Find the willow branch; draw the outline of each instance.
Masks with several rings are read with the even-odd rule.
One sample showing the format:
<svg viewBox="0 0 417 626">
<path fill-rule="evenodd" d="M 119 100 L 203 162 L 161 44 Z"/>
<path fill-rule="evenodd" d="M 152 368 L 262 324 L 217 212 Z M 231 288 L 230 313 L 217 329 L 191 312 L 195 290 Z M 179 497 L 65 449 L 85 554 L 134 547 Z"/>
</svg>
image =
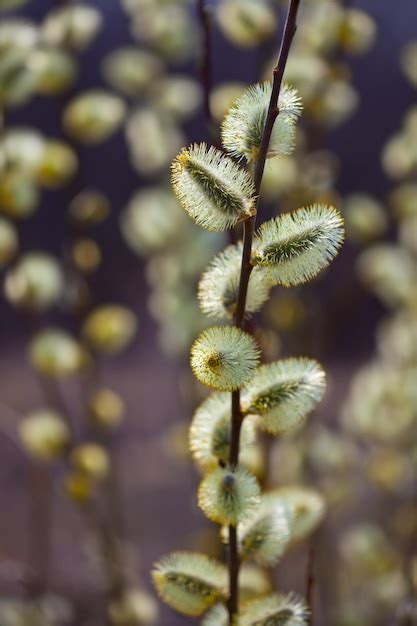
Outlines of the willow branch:
<svg viewBox="0 0 417 626">
<path fill-rule="evenodd" d="M 235 326 L 242 329 L 244 325 L 248 285 L 252 269 L 251 260 L 252 245 L 257 213 L 259 207 L 261 186 L 268 149 L 275 121 L 279 114 L 278 101 L 284 73 L 290 49 L 297 27 L 297 17 L 300 0 L 290 0 L 287 16 L 277 63 L 273 71 L 272 90 L 258 155 L 254 170 L 254 181 L 256 200 L 256 214 L 244 222 L 244 233 L 242 259 L 236 312 L 234 322 Z M 232 626 L 238 612 L 239 604 L 238 584 L 240 563 L 239 562 L 237 529 L 233 526 L 229 526 L 229 552 L 228 556 L 229 576 L 229 597 L 228 601 L 229 623 Z M 229 463 L 232 471 L 239 461 L 240 433 L 243 419 L 240 402 L 240 390 L 232 392 L 232 418 Z"/>
<path fill-rule="evenodd" d="M 278 100 L 284 73 L 290 49 L 297 27 L 297 16 L 300 3 L 300 0 L 291 0 L 288 11 L 280 50 L 277 63 L 273 70 L 273 76 L 271 96 L 262 137 L 255 168 L 254 177 L 255 190 L 257 197 L 257 206 L 259 206 L 260 190 L 268 149 L 274 124 L 279 113 L 278 104 Z"/>
</svg>

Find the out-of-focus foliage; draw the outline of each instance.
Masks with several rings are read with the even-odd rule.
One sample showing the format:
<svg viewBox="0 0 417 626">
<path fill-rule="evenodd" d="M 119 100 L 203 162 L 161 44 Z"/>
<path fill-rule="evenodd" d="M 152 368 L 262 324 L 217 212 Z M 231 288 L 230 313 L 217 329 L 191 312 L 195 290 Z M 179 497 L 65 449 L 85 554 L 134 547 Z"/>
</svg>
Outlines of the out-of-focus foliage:
<svg viewBox="0 0 417 626">
<path fill-rule="evenodd" d="M 152 82 L 152 99 L 157 98 L 157 84 L 152 81 L 158 67 L 162 76 L 163 62 L 143 52 L 142 61 L 149 59 L 147 75 L 124 74 L 126 57 L 120 54 L 103 65 L 111 87 L 125 87 L 122 95 L 95 85 L 85 91 L 77 89 L 82 55 L 93 44 L 104 23 L 99 5 L 63 1 L 44 13 L 37 23 L 23 17 L 23 13 L 7 14 L 7 10 L 23 8 L 24 0 L 2 0 L 0 31 L 0 266 L 2 273 L 2 290 L 28 337 L 27 356 L 43 402 L 26 411 L 15 425 L 17 432 L 16 443 L 28 457 L 30 478 L 28 491 L 30 527 L 26 528 L 29 562 L 21 577 L 25 592 L 20 599 L 0 599 L 0 623 L 4 626 L 69 626 L 75 620 L 72 601 L 48 594 L 50 581 L 46 579 L 50 552 L 48 510 L 56 493 L 62 493 L 78 510 L 92 534 L 106 588 L 103 611 L 112 624 L 122 626 L 153 626 L 158 618 L 158 610 L 154 600 L 140 586 L 128 584 L 121 527 L 113 523 L 119 505 L 111 499 L 120 489 L 110 437 L 120 426 L 125 416 L 124 400 L 119 393 L 100 381 L 98 361 L 124 351 L 134 341 L 137 325 L 136 315 L 127 307 L 115 302 L 104 305 L 96 302 L 91 274 L 100 270 L 104 249 L 98 241 L 96 227 L 109 217 L 111 210 L 109 199 L 101 190 L 85 186 L 79 174 L 81 158 L 77 144 L 100 144 L 114 135 L 125 121 L 128 107 L 123 95 L 139 95 L 147 80 Z M 27 220 L 32 227 L 31 217 L 41 208 L 44 190 L 50 193 L 63 192 L 56 210 L 65 226 L 61 241 L 55 242 L 54 254 L 43 248 L 41 239 L 35 249 L 28 249 L 20 222 Z M 26 106 L 38 98 L 56 98 L 59 133 L 51 138 L 36 128 L 10 123 L 14 108 Z M 65 399 L 68 380 L 79 390 L 79 409 Z M 177 92 L 174 83 L 162 110 L 176 112 Z M 193 99 L 198 106 L 198 92 Z"/>
<path fill-rule="evenodd" d="M 0 618 L 4 626 L 25 626 L 28 622 L 34 626 L 69 626 L 73 620 L 74 614 L 73 607 L 65 598 L 58 595 L 49 594 L 40 599 L 31 600 L 27 601 L 21 598 L 9 598 L 0 600 Z"/>
<path fill-rule="evenodd" d="M 416 450 L 415 443 L 417 404 L 415 381 L 417 363 L 415 345 L 417 323 L 416 310 L 417 276 L 415 236 L 415 216 L 417 204 L 416 169 L 416 112 L 414 106 L 406 113 L 401 129 L 389 139 L 382 152 L 382 166 L 395 185 L 387 200 L 392 214 L 383 213 L 377 204 L 371 205 L 366 197 L 360 201 L 364 209 L 360 237 L 362 241 L 382 235 L 388 220 L 398 228 L 396 241 L 376 242 L 361 253 L 357 266 L 359 277 L 363 283 L 388 309 L 388 313 L 378 327 L 376 334 L 376 353 L 370 362 L 364 364 L 355 374 L 342 413 L 342 423 L 346 436 L 361 446 L 361 481 L 366 481 L 364 497 L 378 499 L 381 507 L 387 507 L 390 511 L 388 518 L 380 517 L 377 507 L 364 523 L 357 523 L 345 531 L 340 542 L 340 549 L 343 566 L 341 610 L 356 624 L 360 618 L 374 624 L 388 613 L 395 613 L 400 624 L 413 619 L 413 595 L 416 589 L 414 536 L 416 532 L 415 497 Z M 401 62 L 406 77 L 415 86 L 413 62 L 415 46 L 412 41 L 403 51 Z M 365 594 L 361 586 L 362 580 L 372 581 Z"/>
</svg>

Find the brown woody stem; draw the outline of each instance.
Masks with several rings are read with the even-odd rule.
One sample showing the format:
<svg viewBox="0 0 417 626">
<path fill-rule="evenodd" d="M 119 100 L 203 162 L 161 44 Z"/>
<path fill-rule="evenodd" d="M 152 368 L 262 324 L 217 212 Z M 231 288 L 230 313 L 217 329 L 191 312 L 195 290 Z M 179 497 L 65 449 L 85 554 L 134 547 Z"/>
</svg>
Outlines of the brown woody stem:
<svg viewBox="0 0 417 626">
<path fill-rule="evenodd" d="M 255 215 L 244 222 L 244 233 L 241 269 L 236 312 L 234 322 L 236 327 L 243 329 L 244 325 L 248 286 L 252 268 L 251 257 L 253 237 L 256 221 L 256 215 L 259 206 L 261 185 L 270 141 L 274 124 L 279 113 L 278 100 L 284 73 L 290 49 L 297 27 L 296 23 L 300 0 L 290 0 L 282 41 L 277 63 L 273 71 L 272 90 L 258 155 L 254 170 L 254 181 L 256 201 L 256 211 Z M 229 596 L 228 601 L 229 625 L 233 626 L 239 611 L 239 598 L 238 587 L 240 563 L 239 561 L 237 527 L 229 526 L 229 537 L 228 563 L 229 571 Z M 232 392 L 232 418 L 229 463 L 232 470 L 237 466 L 239 460 L 240 434 L 243 418 L 240 402 L 240 390 Z"/>
</svg>

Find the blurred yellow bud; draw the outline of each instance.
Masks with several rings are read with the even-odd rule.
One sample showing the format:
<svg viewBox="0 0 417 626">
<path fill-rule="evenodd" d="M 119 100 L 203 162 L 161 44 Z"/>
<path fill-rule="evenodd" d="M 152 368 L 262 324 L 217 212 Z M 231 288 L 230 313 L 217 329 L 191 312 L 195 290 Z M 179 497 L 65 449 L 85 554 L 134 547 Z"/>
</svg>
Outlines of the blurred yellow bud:
<svg viewBox="0 0 417 626">
<path fill-rule="evenodd" d="M 53 95 L 62 93 L 69 89 L 75 81 L 77 74 L 77 66 L 75 61 L 71 55 L 62 50 L 50 48 L 38 48 L 33 51 L 28 60 L 29 66 L 33 72 L 35 77 L 35 88 L 37 92 L 46 95 Z"/>
<path fill-rule="evenodd" d="M 394 189 L 390 196 L 390 201 L 395 213 L 398 218 L 417 216 L 417 183 L 410 183 L 412 182 L 402 184 Z"/>
<path fill-rule="evenodd" d="M 35 23 L 27 19 L 15 16 L 3 19 L 0 24 L 0 49 L 2 53 L 12 50 L 24 50 L 28 51 L 34 48 L 38 39 L 38 31 Z"/>
<path fill-rule="evenodd" d="M 367 576 L 372 577 L 378 577 L 385 573 L 391 571 L 399 565 L 398 556 L 393 546 L 382 529 L 376 525 L 371 523 L 360 523 L 348 529 L 343 536 L 341 542 L 341 553 L 349 568 L 353 570 L 359 575 L 361 572 Z"/>
<path fill-rule="evenodd" d="M 303 28 L 300 29 L 299 40 L 301 47 L 309 52 L 318 53 L 322 55 L 331 54 L 339 43 L 339 32 L 343 17 L 343 9 L 339 2 L 333 2 L 333 0 L 320 0 L 306 3 L 303 24 Z"/>
<path fill-rule="evenodd" d="M 210 102 L 211 112 L 214 118 L 217 122 L 221 121 L 229 110 L 232 105 L 243 93 L 246 88 L 245 83 L 236 83 L 228 82 L 215 86 L 210 95 Z"/>
<path fill-rule="evenodd" d="M 99 143 L 107 139 L 115 132 L 122 122 L 126 112 L 126 106 L 122 99 L 110 92 L 103 90 L 90 90 L 76 96 L 67 106 L 64 112 L 63 121 L 65 130 L 74 138 L 81 142 L 89 144 Z"/>
<path fill-rule="evenodd" d="M 337 179 L 340 168 L 340 162 L 337 156 L 333 153 L 327 150 L 316 150 L 304 155 L 303 155 L 298 166 L 298 171 L 297 182 L 302 185 L 305 189 L 313 191 L 315 199 L 319 193 L 331 192 Z"/>
<path fill-rule="evenodd" d="M 69 208 L 69 215 L 72 220 L 80 225 L 88 225 L 100 223 L 108 217 L 110 210 L 110 206 L 108 198 L 100 191 L 93 189 L 86 189 L 78 194 L 72 201 Z"/>
<path fill-rule="evenodd" d="M 388 224 L 387 214 L 382 205 L 376 200 L 367 194 L 361 193 L 355 193 L 346 197 L 344 201 L 344 214 L 347 236 L 356 241 L 361 242 L 365 242 L 379 237 L 386 231 Z"/>
<path fill-rule="evenodd" d="M 71 463 L 77 471 L 91 479 L 98 480 L 102 480 L 108 475 L 110 467 L 110 461 L 106 450 L 100 445 L 93 443 L 86 443 L 78 446 L 71 452 Z"/>
<path fill-rule="evenodd" d="M 6 265 L 13 257 L 16 253 L 18 248 L 18 238 L 16 229 L 9 221 L 1 217 L 0 218 L 0 269 Z"/>
<path fill-rule="evenodd" d="M 123 594 L 121 598 L 112 602 L 109 606 L 109 614 L 111 622 L 115 626 L 151 626 L 155 624 L 158 616 L 158 609 L 157 604 L 152 596 L 145 591 L 140 589 L 127 589 Z"/>
<path fill-rule="evenodd" d="M 350 8 L 345 11 L 340 30 L 340 42 L 342 47 L 348 52 L 354 54 L 362 54 L 368 51 L 372 46 L 376 37 L 376 25 L 373 19 L 364 11 L 357 8 Z"/>
<path fill-rule="evenodd" d="M 103 72 L 106 79 L 113 88 L 130 97 L 137 97 L 142 95 L 145 89 L 149 87 L 152 82 L 156 80 L 163 70 L 163 65 L 157 56 L 149 52 L 133 47 L 124 47 L 114 51 L 105 58 L 103 64 Z"/>
<path fill-rule="evenodd" d="M 90 273 L 98 269 L 102 259 L 101 250 L 94 240 L 88 238 L 84 238 L 76 241 L 72 247 L 71 254 L 74 264 L 81 272 Z"/>
<path fill-rule="evenodd" d="M 169 117 L 164 115 L 154 108 L 144 107 L 133 112 L 126 125 L 126 138 L 133 167 L 141 174 L 149 176 L 162 170 L 166 171 L 170 163 L 175 155 L 185 143 L 185 139 L 178 125 Z"/>
<path fill-rule="evenodd" d="M 43 156 L 45 148 L 45 139 L 41 133 L 31 128 L 13 126 L 12 128 L 5 129 L 1 143 L 5 164 L 5 171 L 10 172 L 17 172 L 31 176 L 36 169 Z"/>
<path fill-rule="evenodd" d="M 367 474 L 371 481 L 379 487 L 380 489 L 394 491 L 401 489 L 401 485 L 411 478 L 411 468 L 406 459 L 400 452 L 389 448 L 378 448 L 370 454 L 367 464 Z"/>
<path fill-rule="evenodd" d="M 271 590 L 271 581 L 265 569 L 253 564 L 249 564 L 243 563 L 240 574 L 240 594 L 242 598 L 242 604 L 261 595 L 264 595 Z"/>
<path fill-rule="evenodd" d="M 44 151 L 36 169 L 35 174 L 38 183 L 43 186 L 49 188 L 53 188 L 58 187 L 66 183 L 76 172 L 78 165 L 78 160 L 76 154 L 69 146 L 62 142 L 58 141 L 49 141 L 45 143 Z"/>
<path fill-rule="evenodd" d="M 91 312 L 87 317 L 83 326 L 83 335 L 92 348 L 99 352 L 110 353 L 116 353 L 121 351 L 125 348 L 132 342 L 136 332 L 137 326 L 137 321 L 135 316 L 128 308 L 115 304 L 111 304 L 98 307 Z"/>
<path fill-rule="evenodd" d="M 86 4 L 71 4 L 51 11 L 47 14 L 46 18 L 41 26 L 40 34 L 42 42 L 48 45 L 66 47 L 80 51 L 84 50 L 90 43 L 100 28 L 102 21 L 102 17 L 99 11 L 95 8 Z"/>
<path fill-rule="evenodd" d="M 5 106 L 14 106 L 21 105 L 28 101 L 34 91 L 36 83 L 36 76 L 29 66 L 28 61 L 29 54 L 27 50 L 13 49 L 0 54 L 0 102 Z"/>
<path fill-rule="evenodd" d="M 287 505 L 293 517 L 291 524 L 291 541 L 295 543 L 305 539 L 315 531 L 323 521 L 326 511 L 326 503 L 322 495 L 318 492 L 307 487 L 299 486 L 295 486 L 281 487 L 269 493 L 277 498 L 282 503 Z"/>
<path fill-rule="evenodd" d="M 25 417 L 19 424 L 19 433 L 22 444 L 28 454 L 39 460 L 51 460 L 62 455 L 70 440 L 70 433 L 67 425 L 62 416 L 53 411 L 45 409 L 33 412 Z"/>
<path fill-rule="evenodd" d="M 413 40 L 408 43 L 403 49 L 401 55 L 401 65 L 404 73 L 410 82 L 414 87 L 417 87 L 417 41 Z"/>
<path fill-rule="evenodd" d="M 4 288 L 6 297 L 15 307 L 27 309 L 33 311 L 43 311 L 55 304 L 61 296 L 63 285 L 63 278 L 61 269 L 57 259 L 41 252 L 31 252 L 22 256 L 16 265 L 7 272 Z"/>
<path fill-rule="evenodd" d="M 255 46 L 269 37 L 275 32 L 277 25 L 277 20 L 274 10 L 266 3 L 249 0 L 225 0 L 218 5 L 216 14 L 219 26 L 223 33 L 233 44 L 243 47 L 251 47 Z"/>
<path fill-rule="evenodd" d="M 296 295 L 283 293 L 275 295 L 273 294 L 267 305 L 265 313 L 267 322 L 275 329 L 286 332 L 298 328 L 306 320 L 307 312 L 301 298 Z"/>
<path fill-rule="evenodd" d="M 16 219 L 24 218 L 30 216 L 34 211 L 38 203 L 39 195 L 33 181 L 26 173 L 16 170 L 11 170 L 0 174 L 0 211 Z"/>
<path fill-rule="evenodd" d="M 318 53 L 314 53 L 311 49 L 300 46 L 299 48 L 293 48 L 288 60 L 285 73 L 285 79 L 290 85 L 298 90 L 302 98 L 308 112 L 308 105 L 310 100 L 316 96 L 318 85 L 322 86 L 329 77 L 329 68 L 324 59 Z M 268 65 L 265 78 L 269 79 L 271 74 L 272 69 L 276 62 L 275 57 Z"/>
<path fill-rule="evenodd" d="M 266 162 L 262 184 L 261 192 L 267 199 L 272 201 L 278 199 L 281 195 L 289 192 L 295 186 L 298 181 L 298 177 L 299 173 L 295 159 L 290 156 L 283 156 L 278 159 L 270 159 Z"/>
<path fill-rule="evenodd" d="M 196 49 L 196 41 L 195 30 L 190 13 L 185 6 L 181 6 L 181 2 L 160 2 L 156 5 L 152 2 L 146 3 L 136 4 L 134 8 L 133 36 L 140 40 L 142 46 L 144 41 L 160 55 L 172 62 L 184 60 Z"/>
<path fill-rule="evenodd" d="M 417 252 L 417 216 L 411 216 L 413 217 L 404 218 L 401 223 L 399 227 L 399 241 L 414 254 Z M 413 300 L 410 298 L 410 302 Z"/>
<path fill-rule="evenodd" d="M 120 395 L 107 388 L 101 388 L 94 393 L 91 397 L 88 405 L 90 418 L 95 425 L 108 429 L 113 429 L 120 425 L 123 419 L 125 411 L 124 403 Z"/>
<path fill-rule="evenodd" d="M 37 333 L 29 345 L 29 359 L 32 366 L 35 370 L 45 376 L 53 378 L 57 378 L 80 373 L 86 366 L 89 362 L 88 355 L 82 346 L 70 335 L 66 332 L 57 328 L 50 328 Z"/>
<path fill-rule="evenodd" d="M 404 132 L 394 134 L 384 147 L 382 154 L 382 165 L 387 174 L 394 179 L 400 179 L 409 175 L 417 167 L 415 150 L 413 146 L 413 142 L 410 142 Z"/>
<path fill-rule="evenodd" d="M 359 98 L 358 93 L 350 83 L 340 78 L 336 78 L 327 81 L 316 98 L 309 103 L 306 103 L 306 112 L 311 115 L 314 119 L 326 126 L 334 127 L 346 121 L 353 113 L 358 106 Z"/>
<path fill-rule="evenodd" d="M 73 471 L 66 476 L 64 483 L 64 489 L 69 499 L 77 504 L 84 504 L 90 500 L 92 493 L 92 483 L 86 475 L 79 472 Z"/>
<path fill-rule="evenodd" d="M 120 222 L 122 233 L 129 247 L 137 254 L 144 255 L 163 250 L 177 241 L 179 234 L 183 229 L 185 219 L 184 212 L 180 207 L 173 193 L 163 188 L 153 187 L 148 187 L 134 194 L 121 215 Z"/>
<path fill-rule="evenodd" d="M 201 103 L 201 89 L 197 81 L 193 80 L 185 75 L 172 75 L 170 76 L 163 76 L 158 79 L 154 79 L 151 86 L 150 93 L 153 103 L 156 108 L 180 121 L 186 120 L 194 115 L 197 111 Z"/>
</svg>

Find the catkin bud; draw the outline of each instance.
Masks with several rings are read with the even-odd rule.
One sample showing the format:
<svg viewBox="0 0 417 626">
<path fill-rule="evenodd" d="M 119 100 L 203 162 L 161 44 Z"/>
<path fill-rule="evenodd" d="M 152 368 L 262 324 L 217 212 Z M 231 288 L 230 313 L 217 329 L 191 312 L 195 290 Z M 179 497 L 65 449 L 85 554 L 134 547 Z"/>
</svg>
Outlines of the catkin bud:
<svg viewBox="0 0 417 626">
<path fill-rule="evenodd" d="M 37 189 L 31 176 L 27 172 L 16 170 L 11 170 L 3 173 L 0 177 L 0 211 L 14 219 L 22 219 L 31 215 L 35 210 L 37 206 L 39 198 L 39 194 Z"/>
<path fill-rule="evenodd" d="M 158 615 L 158 607 L 153 597 L 144 590 L 140 589 L 127 589 L 123 594 L 121 598 L 111 602 L 108 610 L 111 622 L 115 626 L 152 626 L 156 622 Z"/>
<path fill-rule="evenodd" d="M 93 485 L 90 479 L 85 474 L 75 471 L 71 471 L 66 477 L 64 481 L 64 489 L 69 499 L 77 504 L 84 504 L 90 500 L 93 492 Z"/>
<path fill-rule="evenodd" d="M 94 443 L 86 443 L 75 448 L 71 454 L 71 462 L 75 469 L 89 478 L 95 480 L 102 480 L 108 476 L 110 464 L 109 458 L 107 453 L 103 447 Z"/>
<path fill-rule="evenodd" d="M 241 387 L 250 380 L 259 361 L 259 350 L 255 341 L 249 334 L 231 326 L 220 326 L 207 328 L 197 339 L 191 347 L 191 366 L 195 376 L 199 381 L 208 386 L 221 391 L 232 391 Z"/>
<path fill-rule="evenodd" d="M 132 342 L 136 332 L 137 326 L 137 321 L 135 315 L 128 308 L 115 304 L 111 304 L 98 307 L 89 314 L 84 322 L 82 331 L 85 338 L 95 351 L 114 354 L 120 352 Z"/>
<path fill-rule="evenodd" d="M 297 427 L 321 400 L 324 394 L 326 381 L 324 372 L 320 365 L 314 360 L 305 358 L 290 358 L 260 366 L 242 394 L 242 405 L 248 413 L 260 416 L 259 424 L 261 428 L 274 435 L 282 434 Z"/>
<path fill-rule="evenodd" d="M 107 218 L 110 212 L 110 204 L 108 198 L 100 191 L 93 189 L 86 189 L 77 194 L 69 206 L 69 216 L 71 220 L 79 226 L 87 226 L 101 223 Z"/>
<path fill-rule="evenodd" d="M 63 50 L 47 48 L 39 48 L 34 50 L 28 60 L 29 65 L 35 75 L 36 85 L 36 91 L 44 95 L 55 95 L 66 91 L 72 86 L 77 76 L 77 66 L 73 57 Z"/>
<path fill-rule="evenodd" d="M 220 231 L 233 227 L 240 221 L 247 219 L 254 213 L 254 189 L 252 180 L 249 174 L 223 153 L 213 147 L 207 148 L 205 143 L 192 145 L 189 149 L 184 149 L 175 159 L 172 166 L 172 181 L 174 190 L 182 206 L 197 224 L 209 230 Z"/>
<path fill-rule="evenodd" d="M 222 143 L 226 150 L 231 154 L 239 158 L 244 157 L 249 161 L 256 159 L 258 155 L 271 96 L 272 87 L 270 82 L 250 86 L 236 101 L 226 115 L 222 125 Z M 295 145 L 295 138 L 296 122 L 301 113 L 302 105 L 296 90 L 285 84 L 281 90 L 278 102 L 279 113 L 274 123 L 267 153 L 267 159 L 280 155 L 288 155 L 292 153 Z"/>
<path fill-rule="evenodd" d="M 92 422 L 96 425 L 105 429 L 113 429 L 118 427 L 123 420 L 125 408 L 122 398 L 111 389 L 103 388 L 96 391 L 91 397 L 89 401 L 89 415 Z"/>
<path fill-rule="evenodd" d="M 58 47 L 67 47 L 77 51 L 82 51 L 89 45 L 99 30 L 102 23 L 102 17 L 99 11 L 95 8 L 86 4 L 69 5 L 57 8 L 49 12 L 41 27 L 41 40 L 48 45 Z"/>
<path fill-rule="evenodd" d="M 260 503 L 260 495 L 259 486 L 254 476 L 243 468 L 237 468 L 234 473 L 222 468 L 218 468 L 207 475 L 201 483 L 198 492 L 198 504 L 210 520 L 225 525 L 236 525 L 254 513 Z"/>
<path fill-rule="evenodd" d="M 63 124 L 67 132 L 73 137 L 83 143 L 99 143 L 109 138 L 117 129 L 121 123 L 126 113 L 126 107 L 122 99 L 101 89 L 94 91 L 89 91 L 79 95 L 68 104 L 64 112 Z"/>
<path fill-rule="evenodd" d="M 19 432 L 21 441 L 24 448 L 30 455 L 39 460 L 51 460 L 60 456 L 64 451 L 70 440 L 70 433 L 67 425 L 62 416 L 55 412 L 50 410 L 40 410 L 29 414 L 22 420 L 19 426 Z"/>
<path fill-rule="evenodd" d="M 335 258 L 343 242 L 344 237 L 343 220 L 340 214 L 336 209 L 322 205 L 314 205 L 308 208 L 302 208 L 290 213 L 282 214 L 272 220 L 265 222 L 258 230 L 254 244 L 253 263 L 264 268 L 272 284 L 280 284 L 286 286 L 295 286 L 307 282 L 313 278 Z"/>
<path fill-rule="evenodd" d="M 276 593 L 252 601 L 245 606 L 239 619 L 239 626 L 307 626 L 308 609 L 303 600 L 292 594 L 285 595 Z"/>
<path fill-rule="evenodd" d="M 44 145 L 42 156 L 37 164 L 34 174 L 39 185 L 53 189 L 61 186 L 68 182 L 74 175 L 78 166 L 78 160 L 76 154 L 69 146 L 62 142 L 58 141 L 47 141 Z"/>
<path fill-rule="evenodd" d="M 165 557 L 156 564 L 152 574 L 154 584 L 161 598 L 172 608 L 186 615 L 193 616 L 199 616 L 219 599 L 225 597 L 227 585 L 227 571 L 224 565 L 202 554 L 182 552 L 176 552 Z"/>
<path fill-rule="evenodd" d="M 59 378 L 80 373 L 89 363 L 89 356 L 81 345 L 69 334 L 57 328 L 48 328 L 36 334 L 32 340 L 29 347 L 29 357 L 32 367 L 38 372 L 46 377 Z"/>
<path fill-rule="evenodd" d="M 18 248 L 18 238 L 16 229 L 11 223 L 0 216 L 0 268 L 4 267 L 13 257 L 16 253 Z"/>
<path fill-rule="evenodd" d="M 147 51 L 133 47 L 124 47 L 114 51 L 105 58 L 103 64 L 103 73 L 110 85 L 118 91 L 128 96 L 135 98 L 142 95 L 144 90 L 150 87 L 151 83 L 156 80 L 163 70 L 163 65 L 157 56 Z"/>
<path fill-rule="evenodd" d="M 92 239 L 86 238 L 82 238 L 74 242 L 71 251 L 71 255 L 75 266 L 82 272 L 88 274 L 97 270 L 101 262 L 102 257 L 100 248 L 96 242 Z"/>
<path fill-rule="evenodd" d="M 224 0 L 218 5 L 216 14 L 219 25 L 225 36 L 233 43 L 238 46 L 245 48 L 253 47 L 260 43 L 272 35 L 275 31 L 277 24 L 276 16 L 273 9 L 269 4 L 262 2 L 254 2 L 251 0 Z"/>
<path fill-rule="evenodd" d="M 63 286 L 63 278 L 61 269 L 57 259 L 47 254 L 40 252 L 31 252 L 22 256 L 16 265 L 7 273 L 4 288 L 7 299 L 17 308 L 21 308 L 33 311 L 43 311 L 57 302 L 61 294 Z"/>
</svg>

